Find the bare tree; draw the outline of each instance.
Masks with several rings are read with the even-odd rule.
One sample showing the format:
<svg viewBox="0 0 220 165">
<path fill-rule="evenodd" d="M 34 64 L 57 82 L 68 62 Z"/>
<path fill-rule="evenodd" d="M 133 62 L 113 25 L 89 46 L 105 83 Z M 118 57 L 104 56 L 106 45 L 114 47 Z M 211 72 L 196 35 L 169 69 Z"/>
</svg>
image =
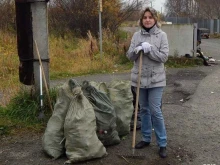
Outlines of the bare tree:
<svg viewBox="0 0 220 165">
<path fill-rule="evenodd" d="M 165 7 L 166 7 L 167 15 L 170 16 L 185 16 L 193 18 L 194 17 L 207 18 L 212 19 L 216 18 L 220 18 L 220 5 L 219 0 L 166 0 Z"/>
<path fill-rule="evenodd" d="M 212 0 L 215 2 L 213 2 L 215 7 L 214 10 L 215 13 L 217 18 L 220 19 L 220 7 L 219 0 Z"/>
<path fill-rule="evenodd" d="M 203 18 L 207 18 L 211 19 L 220 18 L 220 5 L 219 0 L 197 0 L 198 5 L 199 3 L 200 14 Z"/>
<path fill-rule="evenodd" d="M 168 16 L 183 16 L 183 14 L 185 11 L 185 3 L 184 1 L 186 0 L 167 0 L 165 4 L 166 10 Z"/>
<path fill-rule="evenodd" d="M 73 31 L 83 36 L 87 35 L 88 30 L 90 30 L 92 34 L 98 36 L 98 0 L 53 0 L 50 4 L 49 10 L 50 26 L 51 30 L 55 29 L 54 30 L 60 33 L 67 31 Z M 142 5 L 142 1 L 132 0 L 128 1 L 118 0 L 113 0 L 109 1 L 103 1 L 102 24 L 104 28 L 109 28 L 112 32 L 116 31 L 121 24 L 123 22 Z"/>
<path fill-rule="evenodd" d="M 150 0 L 124 0 L 123 7 L 123 12 L 125 16 L 125 19 L 129 21 L 136 21 L 138 20 L 140 16 L 140 12 L 147 6 L 151 6 Z"/>
<path fill-rule="evenodd" d="M 134 21 L 138 20 L 140 15 L 140 11 L 143 9 L 146 4 L 149 4 L 149 0 L 126 0 L 128 1 L 124 0 L 126 1 L 122 1 L 122 8 L 120 12 L 120 21 L 118 22 L 117 29 L 121 24 L 121 23 L 125 21 L 125 20 L 129 20 Z"/>
</svg>

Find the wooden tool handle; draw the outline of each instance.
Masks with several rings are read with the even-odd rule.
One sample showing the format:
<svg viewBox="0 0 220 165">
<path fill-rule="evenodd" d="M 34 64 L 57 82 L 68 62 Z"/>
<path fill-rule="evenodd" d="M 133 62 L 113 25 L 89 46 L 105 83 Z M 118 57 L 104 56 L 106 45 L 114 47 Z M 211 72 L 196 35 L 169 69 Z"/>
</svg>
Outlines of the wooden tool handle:
<svg viewBox="0 0 220 165">
<path fill-rule="evenodd" d="M 36 40 L 35 41 L 34 39 L 36 48 L 38 59 L 39 57 L 39 61 L 42 72 L 44 83 L 46 90 L 47 95 L 50 108 L 51 112 L 53 112 L 52 104 L 50 99 L 49 90 L 47 84 L 44 70 L 41 59 L 39 52 L 39 51 Z"/>
<path fill-rule="evenodd" d="M 140 51 L 139 61 L 139 65 L 138 78 L 138 82 L 136 92 L 136 98 L 135 111 L 134 124 L 133 133 L 132 144 L 132 148 L 135 148 L 136 132 L 137 123 L 137 119 L 138 108 L 139 100 L 139 93 L 140 89 L 141 75 L 142 65 L 142 61 L 143 51 Z"/>
</svg>

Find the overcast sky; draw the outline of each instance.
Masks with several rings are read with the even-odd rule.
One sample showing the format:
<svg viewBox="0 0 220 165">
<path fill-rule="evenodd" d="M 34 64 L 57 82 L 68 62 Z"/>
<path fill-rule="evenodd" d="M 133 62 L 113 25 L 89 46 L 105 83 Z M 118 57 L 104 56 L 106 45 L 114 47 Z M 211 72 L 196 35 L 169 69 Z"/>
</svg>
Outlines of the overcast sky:
<svg viewBox="0 0 220 165">
<path fill-rule="evenodd" d="M 161 8 L 162 6 L 162 11 L 163 13 L 165 9 L 164 6 L 165 0 L 152 0 L 152 4 L 153 8 L 154 8 L 158 11 L 161 12 Z"/>
</svg>

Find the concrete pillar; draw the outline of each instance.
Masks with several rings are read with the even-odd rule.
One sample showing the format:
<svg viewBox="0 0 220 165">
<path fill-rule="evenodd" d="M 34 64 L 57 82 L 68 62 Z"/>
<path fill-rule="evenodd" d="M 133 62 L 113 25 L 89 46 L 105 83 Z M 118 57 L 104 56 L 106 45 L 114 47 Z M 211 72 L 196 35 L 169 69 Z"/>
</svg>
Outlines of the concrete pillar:
<svg viewBox="0 0 220 165">
<path fill-rule="evenodd" d="M 217 23 L 217 33 L 220 33 L 220 20 L 218 18 Z"/>
<path fill-rule="evenodd" d="M 187 23 L 190 24 L 191 22 L 191 20 L 188 16 L 187 18 Z"/>
<path fill-rule="evenodd" d="M 197 47 L 197 34 L 198 24 L 196 23 L 192 24 L 194 25 L 193 34 L 194 34 L 193 37 L 193 57 L 196 57 Z"/>
<path fill-rule="evenodd" d="M 212 18 L 210 21 L 210 33 L 213 34 L 214 32 L 214 20 Z"/>
<path fill-rule="evenodd" d="M 36 2 L 31 4 L 32 17 L 33 21 L 33 41 L 34 41 L 36 41 L 39 52 L 41 59 L 48 87 L 49 87 L 49 61 L 48 42 L 48 20 L 47 3 L 45 2 Z M 39 90 L 39 81 L 40 83 L 39 74 L 39 62 L 40 61 L 36 60 L 34 62 L 34 70 L 35 88 L 38 92 Z M 38 59 L 37 51 L 36 50 L 35 43 L 33 42 L 34 45 L 33 49 L 34 47 L 33 55 L 34 53 L 34 59 Z"/>
<path fill-rule="evenodd" d="M 24 81 L 22 82 L 20 77 L 20 81 L 26 85 L 34 85 L 36 92 L 40 92 L 40 79 L 39 60 L 38 55 L 36 50 L 35 41 L 36 41 L 40 56 L 43 66 L 44 73 L 46 80 L 47 85 L 49 88 L 49 63 L 48 40 L 48 19 L 47 2 L 50 0 L 15 0 L 16 8 L 17 35 L 18 49 L 18 53 L 20 61 L 20 64 L 24 64 L 23 71 L 23 76 L 18 75 L 21 77 L 29 77 L 28 81 Z M 28 61 L 28 67 L 26 64 Z M 30 72 L 27 75 L 26 72 Z"/>
</svg>

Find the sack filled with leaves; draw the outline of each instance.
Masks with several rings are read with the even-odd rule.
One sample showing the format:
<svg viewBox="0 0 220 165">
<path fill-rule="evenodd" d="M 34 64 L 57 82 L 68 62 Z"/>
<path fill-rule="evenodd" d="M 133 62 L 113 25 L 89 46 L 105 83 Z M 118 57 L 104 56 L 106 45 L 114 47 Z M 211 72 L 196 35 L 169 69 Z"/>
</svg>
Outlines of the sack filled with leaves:
<svg viewBox="0 0 220 165">
<path fill-rule="evenodd" d="M 100 91 L 104 92 L 102 93 L 108 94 L 108 85 L 104 82 L 100 82 L 90 81 L 89 84 L 94 87 Z"/>
<path fill-rule="evenodd" d="M 100 158 L 107 155 L 106 149 L 98 138 L 96 132 L 96 120 L 95 113 L 93 107 L 85 96 L 84 96 L 80 86 L 77 84 L 75 80 L 70 80 L 69 83 L 71 90 L 72 97 L 68 111 L 65 119 L 64 128 L 64 135 L 66 139 L 65 142 L 66 154 L 69 160 L 65 163 L 71 163 L 76 162 L 83 161 L 95 158 Z"/>
<path fill-rule="evenodd" d="M 118 135 L 118 133 L 116 129 L 116 116 L 114 108 L 107 94 L 97 89 L 93 86 L 87 81 L 83 81 L 82 85 L 82 89 L 84 94 L 88 99 L 92 105 L 95 111 L 96 120 L 97 126 L 97 134 L 102 143 L 106 146 L 118 144 L 120 143 L 120 139 Z"/>
<path fill-rule="evenodd" d="M 49 120 L 44 134 L 42 140 L 43 149 L 47 154 L 55 159 L 59 158 L 61 155 L 65 153 L 64 142 L 64 123 L 68 108 L 69 108 L 70 100 L 73 99 L 73 95 L 70 95 L 71 92 L 69 87 L 68 82 L 59 87 L 58 92 L 57 98 L 53 113 Z"/>
<path fill-rule="evenodd" d="M 117 130 L 119 134 L 119 136 L 124 136 L 130 133 L 130 124 L 133 112 L 133 103 L 132 105 L 133 96 L 131 90 L 131 86 L 130 81 L 113 80 L 108 86 L 108 95 L 115 109 L 116 114 L 117 118 L 116 120 Z"/>
</svg>

